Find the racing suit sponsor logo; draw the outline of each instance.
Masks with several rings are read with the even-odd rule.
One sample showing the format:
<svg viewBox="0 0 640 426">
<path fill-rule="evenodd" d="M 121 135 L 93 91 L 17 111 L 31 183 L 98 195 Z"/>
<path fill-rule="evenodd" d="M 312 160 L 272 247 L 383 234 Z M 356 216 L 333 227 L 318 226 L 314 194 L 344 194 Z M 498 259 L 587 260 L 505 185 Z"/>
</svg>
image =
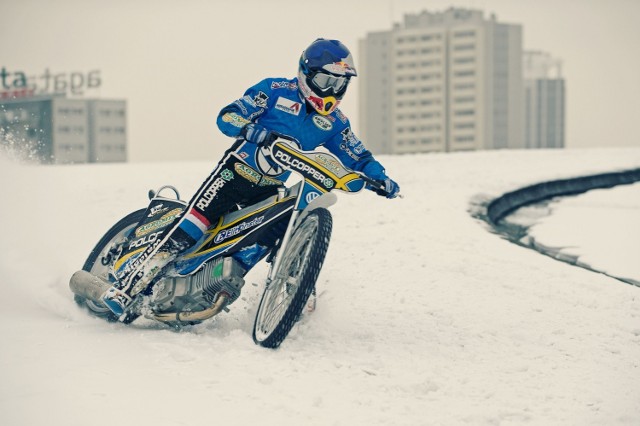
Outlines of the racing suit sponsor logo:
<svg viewBox="0 0 640 426">
<path fill-rule="evenodd" d="M 260 91 L 259 92 L 253 99 L 253 100 L 258 107 L 265 108 L 267 107 L 267 102 L 269 98 L 264 92 Z"/>
<path fill-rule="evenodd" d="M 250 106 L 254 108 L 257 106 L 255 102 L 249 95 L 246 95 L 242 97 L 242 101 L 245 103 L 249 104 Z M 249 113 L 241 102 L 236 101 L 236 104 L 239 104 L 242 109 L 242 111 L 245 115 Z"/>
<path fill-rule="evenodd" d="M 279 97 L 276 103 L 275 108 L 281 111 L 294 115 L 299 115 L 301 108 L 301 103 L 285 98 Z"/>
<path fill-rule="evenodd" d="M 221 173 L 220 177 L 216 178 L 209 186 L 200 197 L 196 205 L 197 208 L 203 211 L 207 208 L 218 193 L 221 188 L 225 186 L 226 183 L 234 178 L 233 172 L 225 168 Z"/>
<path fill-rule="evenodd" d="M 339 147 L 346 152 L 350 157 L 357 161 L 360 159 L 360 155 L 365 152 L 366 149 L 362 143 L 353 133 L 350 128 L 346 128 L 341 132 L 343 140 Z"/>
<path fill-rule="evenodd" d="M 327 131 L 331 130 L 333 126 L 331 122 L 326 118 L 319 115 L 315 115 L 312 119 L 313 122 L 316 126 L 317 127 L 322 130 Z"/>
<path fill-rule="evenodd" d="M 235 105 L 239 107 L 242 113 L 242 114 L 247 115 L 248 113 L 248 111 L 242 101 L 248 102 L 247 101 L 246 97 L 247 98 L 249 97 L 246 96 L 241 99 L 243 100 L 236 100 L 234 103 Z M 256 106 L 251 103 L 249 104 L 253 106 L 255 107 Z M 248 100 L 249 102 L 252 102 L 250 98 Z"/>
<path fill-rule="evenodd" d="M 281 162 L 288 165 L 291 169 L 296 170 L 306 177 L 311 179 L 328 189 L 331 189 L 334 185 L 334 181 L 307 163 L 288 154 L 278 149 L 275 154 L 276 159 Z"/>
<path fill-rule="evenodd" d="M 282 182 L 272 178 L 263 175 L 258 172 L 252 168 L 244 164 L 240 163 L 236 163 L 234 167 L 236 172 L 241 176 L 247 180 L 260 186 L 280 185 Z"/>
<path fill-rule="evenodd" d="M 225 230 L 222 230 L 215 236 L 214 241 L 216 243 L 220 243 L 227 239 L 231 238 L 239 234 L 244 231 L 251 229 L 261 224 L 264 220 L 266 216 L 261 216 L 249 221 L 240 223 L 240 224 Z"/>
<path fill-rule="evenodd" d="M 258 117 L 263 114 L 265 110 L 262 108 L 257 111 L 251 114 L 248 118 L 249 121 L 254 121 L 255 118 Z"/>
<path fill-rule="evenodd" d="M 278 163 L 274 161 L 269 148 L 267 147 L 262 147 L 256 150 L 255 162 L 259 170 L 262 175 L 274 176 L 278 176 L 283 173 L 283 169 Z"/>
<path fill-rule="evenodd" d="M 223 122 L 227 122 L 236 127 L 242 128 L 243 127 L 250 122 L 250 121 L 238 114 L 233 112 L 227 112 L 229 113 L 225 113 L 222 117 Z"/>
<path fill-rule="evenodd" d="M 295 82 L 291 82 L 284 80 L 286 81 L 275 81 L 271 83 L 271 89 L 277 89 L 286 88 L 292 90 L 297 90 L 298 86 Z"/>
<path fill-rule="evenodd" d="M 249 105 L 254 108 L 267 108 L 267 103 L 268 97 L 263 91 L 259 91 L 259 93 L 253 97 L 247 95 L 243 96 L 241 100 L 245 103 Z M 242 109 L 243 114 L 247 115 L 248 113 L 242 102 L 236 101 Z"/>
<path fill-rule="evenodd" d="M 348 119 L 347 118 L 341 111 L 340 109 L 336 109 L 335 112 L 336 115 L 340 120 L 343 124 L 347 124 Z"/>
<path fill-rule="evenodd" d="M 136 237 L 140 237 L 149 233 L 156 230 L 164 227 L 170 223 L 182 212 L 182 208 L 177 208 L 172 210 L 164 215 L 159 219 L 148 223 L 141 226 L 136 229 L 135 233 Z"/>
</svg>

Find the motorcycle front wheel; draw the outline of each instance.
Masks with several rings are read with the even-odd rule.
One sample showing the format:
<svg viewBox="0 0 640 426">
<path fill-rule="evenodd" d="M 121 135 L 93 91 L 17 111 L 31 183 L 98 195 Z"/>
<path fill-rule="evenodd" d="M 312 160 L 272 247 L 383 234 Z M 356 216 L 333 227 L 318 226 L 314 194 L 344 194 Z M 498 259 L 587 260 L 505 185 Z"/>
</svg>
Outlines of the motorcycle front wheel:
<svg viewBox="0 0 640 426">
<path fill-rule="evenodd" d="M 318 208 L 307 215 L 302 222 L 294 231 L 288 244 L 278 256 L 281 256 L 280 266 L 274 275 L 274 279 L 268 283 L 262 296 L 255 319 L 253 333 L 253 339 L 256 344 L 269 348 L 278 348 L 299 318 L 306 303 L 313 290 L 324 261 L 330 240 L 332 228 L 332 218 L 330 212 L 323 208 Z"/>
</svg>

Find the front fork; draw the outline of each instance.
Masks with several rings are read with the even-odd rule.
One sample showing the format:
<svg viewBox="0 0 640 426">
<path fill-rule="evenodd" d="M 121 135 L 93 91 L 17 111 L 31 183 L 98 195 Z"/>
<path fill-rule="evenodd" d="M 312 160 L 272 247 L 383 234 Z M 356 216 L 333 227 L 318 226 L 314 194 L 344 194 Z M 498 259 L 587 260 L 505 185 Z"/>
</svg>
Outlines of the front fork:
<svg viewBox="0 0 640 426">
<path fill-rule="evenodd" d="M 293 232 L 296 222 L 297 218 L 299 217 L 300 211 L 298 210 L 293 210 L 290 219 L 279 248 L 274 260 L 271 265 L 267 278 L 266 285 L 267 287 L 273 281 L 282 261 L 282 257 L 281 255 L 285 250 L 289 242 Z"/>
<path fill-rule="evenodd" d="M 289 242 L 299 218 L 304 219 L 305 215 L 317 208 L 328 208 L 337 202 L 337 195 L 330 192 L 327 192 L 311 201 L 303 211 L 294 209 L 293 211 L 279 248 L 274 260 L 271 265 L 267 278 L 266 285 L 268 287 L 275 277 L 282 261 L 282 257 L 281 255 L 285 250 Z M 302 196 L 302 188 L 299 189 L 298 197 Z M 284 193 L 280 192 L 280 196 L 282 197 Z"/>
</svg>

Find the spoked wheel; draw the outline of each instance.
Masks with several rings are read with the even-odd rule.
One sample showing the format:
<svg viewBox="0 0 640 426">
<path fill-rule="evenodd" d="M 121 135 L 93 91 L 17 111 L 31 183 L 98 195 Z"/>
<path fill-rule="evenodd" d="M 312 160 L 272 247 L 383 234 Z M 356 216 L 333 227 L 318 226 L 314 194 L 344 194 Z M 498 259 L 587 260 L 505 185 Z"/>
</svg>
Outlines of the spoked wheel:
<svg viewBox="0 0 640 426">
<path fill-rule="evenodd" d="M 84 264 L 82 269 L 102 278 L 107 279 L 110 268 L 115 259 L 112 257 L 116 254 L 111 252 L 118 244 L 124 241 L 131 230 L 137 225 L 144 215 L 145 209 L 142 209 L 129 214 L 113 226 L 100 240 L 92 250 Z M 85 305 L 93 315 L 112 321 L 116 321 L 117 317 L 104 305 L 85 298 L 76 294 L 73 299 L 80 305 Z"/>
<path fill-rule="evenodd" d="M 332 217 L 328 210 L 319 208 L 310 212 L 294 232 L 287 246 L 278 256 L 282 256 L 280 266 L 275 273 L 274 278 L 266 287 L 259 305 L 253 329 L 253 338 L 255 343 L 267 348 L 277 348 L 284 340 L 299 317 L 314 287 L 322 266 L 328 247 L 332 229 Z"/>
</svg>

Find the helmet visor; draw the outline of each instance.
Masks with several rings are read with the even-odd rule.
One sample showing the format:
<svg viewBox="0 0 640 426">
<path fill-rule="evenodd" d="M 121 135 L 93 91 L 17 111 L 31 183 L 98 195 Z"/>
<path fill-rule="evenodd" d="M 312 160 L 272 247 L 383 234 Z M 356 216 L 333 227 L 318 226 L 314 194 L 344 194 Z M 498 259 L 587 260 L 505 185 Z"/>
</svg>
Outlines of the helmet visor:
<svg viewBox="0 0 640 426">
<path fill-rule="evenodd" d="M 314 86 L 321 91 L 324 92 L 328 91 L 332 89 L 334 93 L 338 93 L 344 89 L 348 83 L 348 77 L 340 76 L 335 76 L 327 73 L 317 72 L 311 79 Z"/>
</svg>

